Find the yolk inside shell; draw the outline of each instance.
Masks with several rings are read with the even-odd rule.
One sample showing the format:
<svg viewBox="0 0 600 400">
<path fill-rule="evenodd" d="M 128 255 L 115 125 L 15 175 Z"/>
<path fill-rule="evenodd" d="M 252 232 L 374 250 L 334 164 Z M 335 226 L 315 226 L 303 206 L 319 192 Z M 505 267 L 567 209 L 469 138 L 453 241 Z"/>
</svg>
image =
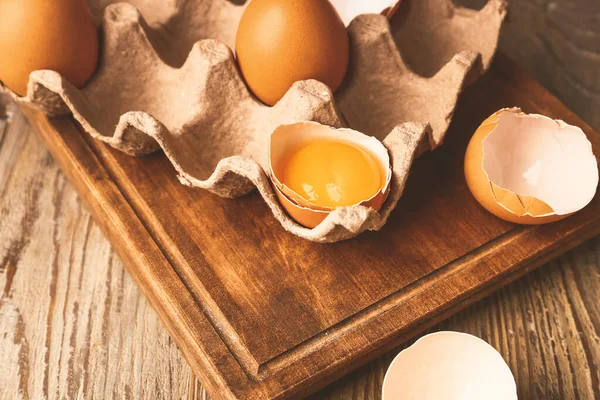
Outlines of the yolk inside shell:
<svg viewBox="0 0 600 400">
<path fill-rule="evenodd" d="M 311 204 L 319 206 L 333 208 L 358 204 L 373 197 L 382 187 L 385 179 L 385 175 L 379 161 L 367 151 L 357 146 L 341 142 L 331 141 L 316 141 L 304 145 L 289 154 L 284 160 L 282 168 L 281 182 Z"/>
</svg>

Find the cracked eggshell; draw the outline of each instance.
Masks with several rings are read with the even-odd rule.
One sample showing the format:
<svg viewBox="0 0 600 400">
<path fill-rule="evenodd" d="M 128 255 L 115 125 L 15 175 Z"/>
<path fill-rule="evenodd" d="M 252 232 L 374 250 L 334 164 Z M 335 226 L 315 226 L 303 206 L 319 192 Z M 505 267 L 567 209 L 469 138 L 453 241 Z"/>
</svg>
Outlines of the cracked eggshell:
<svg viewBox="0 0 600 400">
<path fill-rule="evenodd" d="M 400 5 L 401 0 L 373 0 L 367 1 L 345 0 L 330 0 L 340 15 L 347 27 L 353 19 L 359 15 L 366 14 L 382 14 L 388 17 L 392 16 Z"/>
<path fill-rule="evenodd" d="M 279 126 L 272 132 L 269 142 L 269 173 L 277 196 L 282 206 L 294 220 L 306 227 L 313 228 L 319 225 L 334 209 L 313 204 L 309 202 L 297 193 L 282 183 L 279 178 L 282 173 L 284 159 L 289 153 L 305 144 L 321 139 L 325 139 L 347 143 L 364 149 L 382 165 L 382 171 L 386 171 L 385 178 L 382 182 L 380 190 L 372 197 L 358 204 L 372 208 L 379 211 L 386 199 L 391 187 L 392 170 L 388 151 L 382 143 L 375 138 L 350 129 L 337 129 L 314 122 L 300 122 L 292 124 Z"/>
<path fill-rule="evenodd" d="M 481 205 L 494 215 L 509 222 L 524 224 L 540 224 L 558 221 L 584 208 L 595 196 L 599 180 L 597 160 L 593 153 L 591 144 L 580 128 L 540 115 L 523 113 L 518 107 L 498 111 L 482 123 L 470 141 L 465 158 L 465 176 L 471 192 Z"/>
<path fill-rule="evenodd" d="M 391 364 L 385 376 L 382 391 L 383 400 L 437 400 L 441 399 L 452 400 L 517 400 L 516 382 L 508 366 L 502 357 L 491 345 L 479 338 L 468 334 L 457 332 L 437 332 L 420 338 L 411 346 L 398 354 Z"/>
</svg>

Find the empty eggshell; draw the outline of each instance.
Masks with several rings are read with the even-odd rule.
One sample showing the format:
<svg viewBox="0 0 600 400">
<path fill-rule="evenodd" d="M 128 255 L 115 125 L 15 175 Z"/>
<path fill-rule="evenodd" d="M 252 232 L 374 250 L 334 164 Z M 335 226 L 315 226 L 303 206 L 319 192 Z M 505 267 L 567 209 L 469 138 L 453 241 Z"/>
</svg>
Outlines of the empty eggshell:
<svg viewBox="0 0 600 400">
<path fill-rule="evenodd" d="M 325 139 L 347 143 L 367 150 L 382 165 L 382 170 L 386 172 L 379 191 L 373 196 L 360 204 L 374 209 L 378 211 L 382 206 L 390 191 L 392 172 L 388 151 L 382 143 L 375 138 L 350 129 L 337 129 L 314 122 L 301 122 L 292 124 L 279 126 L 271 134 L 269 144 L 269 173 L 275 189 L 276 194 L 282 206 L 294 220 L 308 228 L 313 228 L 320 224 L 334 209 L 310 203 L 297 193 L 282 183 L 280 179 L 282 172 L 284 159 L 289 153 L 305 144 L 321 139 Z"/>
<path fill-rule="evenodd" d="M 498 111 L 482 123 L 470 141 L 465 158 L 465 176 L 470 190 L 481 205 L 499 218 L 519 224 L 539 224 L 553 222 L 564 218 L 585 207 L 595 196 L 599 178 L 597 161 L 590 142 L 580 128 L 540 115 L 523 113 L 518 107 Z"/>
<path fill-rule="evenodd" d="M 368 1 L 336 0 L 330 0 L 340 15 L 343 21 L 348 26 L 352 20 L 359 15 L 364 14 L 383 14 L 389 17 L 391 17 L 401 3 L 401 0 L 372 0 Z"/>
<path fill-rule="evenodd" d="M 438 332 L 423 337 L 410 347 L 398 354 L 391 364 L 385 376 L 382 391 L 383 400 L 513 400 L 517 399 L 516 383 L 508 366 L 500 354 L 488 343 L 472 335 L 456 332 Z"/>
</svg>

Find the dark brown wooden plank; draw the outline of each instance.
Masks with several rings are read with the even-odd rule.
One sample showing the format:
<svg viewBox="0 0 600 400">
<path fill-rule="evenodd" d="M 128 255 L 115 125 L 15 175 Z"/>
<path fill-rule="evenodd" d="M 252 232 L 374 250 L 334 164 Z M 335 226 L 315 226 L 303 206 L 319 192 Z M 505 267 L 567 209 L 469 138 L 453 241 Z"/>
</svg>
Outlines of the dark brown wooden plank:
<svg viewBox="0 0 600 400">
<path fill-rule="evenodd" d="M 518 63 L 531 73 L 550 91 L 556 95 L 594 128 L 600 130 L 600 62 L 600 2 L 595 0 L 556 0 L 551 2 L 539 0 L 511 0 L 510 4 L 509 17 L 503 29 L 499 45 L 502 50 L 513 57 Z"/>
<path fill-rule="evenodd" d="M 474 305 L 433 327 L 430 331 L 451 330 L 470 333 L 486 340 L 500 352 L 513 372 L 517 383 L 519 399 L 600 399 L 600 386 L 598 382 L 598 366 L 600 362 L 600 346 L 595 342 L 599 332 L 600 316 L 598 309 L 597 294 L 600 281 L 600 238 L 597 237 L 491 295 Z M 315 400 L 333 400 L 352 399 L 379 400 L 385 372 L 396 354 L 413 343 L 413 339 L 352 373 L 311 397 Z"/>
<path fill-rule="evenodd" d="M 382 232 L 370 233 L 351 241 L 334 245 L 316 245 L 284 233 L 256 194 L 236 200 L 226 200 L 178 185 L 174 171 L 161 154 L 141 159 L 129 158 L 81 135 L 68 119 L 47 122 L 43 116 L 28 112 L 55 156 L 106 232 L 195 370 L 216 397 L 267 398 L 306 394 L 344 374 L 571 247 L 600 231 L 600 203 L 597 197 L 587 209 L 564 221 L 544 227 L 517 227 L 498 220 L 484 212 L 471 197 L 462 178 L 462 159 L 466 142 L 480 121 L 501 106 L 521 105 L 526 111 L 544 113 L 584 127 L 598 155 L 599 136 L 505 58 L 499 58 L 488 75 L 465 93 L 444 148 L 418 160 L 399 208 Z"/>
</svg>

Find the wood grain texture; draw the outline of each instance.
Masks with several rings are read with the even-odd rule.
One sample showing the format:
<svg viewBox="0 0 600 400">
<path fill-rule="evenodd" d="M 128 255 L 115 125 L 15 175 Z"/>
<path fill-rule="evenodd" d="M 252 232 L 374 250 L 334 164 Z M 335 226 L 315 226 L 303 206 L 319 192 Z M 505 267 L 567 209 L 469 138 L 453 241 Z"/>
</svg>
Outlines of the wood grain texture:
<svg viewBox="0 0 600 400">
<path fill-rule="evenodd" d="M 116 255 L 39 139 L 33 135 L 24 116 L 17 110 L 0 140 L 0 356 L 3 372 L 0 376 L 0 399 L 83 398 L 186 398 L 195 381 L 188 366 Z"/>
<path fill-rule="evenodd" d="M 0 360 L 9 367 L 0 379 L 0 398 L 39 398 L 46 391 L 50 398 L 71 397 L 147 397 L 178 398 L 189 395 L 199 398 L 205 396 L 199 384 L 192 380 L 189 369 L 118 260 L 112 254 L 109 246 L 80 204 L 77 213 L 65 206 L 70 200 L 61 200 L 61 207 L 53 205 L 54 197 L 68 196 L 77 204 L 75 195 L 41 145 L 30 133 L 26 125 L 16 117 L 0 140 L 0 183 L 2 212 L 0 220 L 0 292 L 4 294 L 0 303 L 0 336 Z M 600 321 L 597 306 L 600 242 L 596 239 L 479 303 L 435 328 L 461 330 L 473 333 L 489 341 L 504 354 L 516 376 L 521 398 L 600 398 L 598 379 L 598 332 Z M 580 6 L 569 7 L 576 2 L 551 2 L 512 0 L 513 7 L 526 9 L 517 20 L 511 12 L 510 24 L 517 23 L 522 32 L 504 32 L 502 47 L 520 52 L 517 56 L 533 72 L 578 111 L 597 127 L 591 105 L 596 100 L 584 90 L 572 90 L 574 84 L 566 77 L 575 64 L 592 76 L 599 68 L 590 68 L 596 58 L 580 63 L 566 62 L 562 67 L 566 72 L 555 69 L 548 49 L 535 49 L 537 45 L 517 40 L 534 29 L 553 49 L 561 40 L 548 39 L 552 33 L 545 15 L 552 10 L 574 15 L 580 22 L 583 9 L 587 19 L 597 20 L 596 2 L 580 0 Z M 319 398 L 345 399 L 378 398 L 384 372 L 396 349 L 315 396 Z M 584 32 L 594 53 L 598 47 L 597 23 Z M 16 207 L 30 208 L 31 204 L 37 205 L 30 211 L 22 210 L 13 217 L 5 217 Z M 111 331 L 105 338 L 92 339 L 92 332 Z M 67 289 L 61 281 L 71 275 L 75 277 Z M 51 260 L 55 252 L 62 257 L 56 265 Z M 578 29 L 578 22 L 565 27 L 571 32 Z M 35 197 L 30 188 L 42 187 Z M 561 79 L 568 83 L 561 85 L 552 82 Z M 51 293 L 53 274 L 56 289 Z M 94 355 L 93 346 L 104 358 Z M 76 222 L 73 213 L 81 215 Z M 103 305 L 108 298 L 110 306 Z M 146 346 L 154 349 L 147 353 Z"/>
<path fill-rule="evenodd" d="M 599 371 L 600 359 L 600 340 L 599 336 L 600 318 L 597 290 L 600 283 L 600 237 L 590 241 L 481 301 L 475 305 L 434 327 L 431 331 L 452 330 L 470 333 L 483 338 L 499 350 L 515 375 L 520 399 L 600 399 Z M 362 368 L 315 395 L 313 399 L 379 399 L 385 371 L 396 353 L 414 342 L 414 340 Z"/>
<path fill-rule="evenodd" d="M 600 115 L 597 111 L 600 107 L 600 2 L 596 0 L 508 0 L 509 12 L 500 36 L 499 49 L 513 58 L 548 89 L 597 130 L 600 130 Z M 454 0 L 458 3 L 474 8 L 481 8 L 487 0 Z"/>
<path fill-rule="evenodd" d="M 600 0 L 511 0 L 508 20 L 503 29 L 499 47 L 535 76 L 539 81 L 597 130 L 600 130 L 600 44 Z"/>
</svg>

